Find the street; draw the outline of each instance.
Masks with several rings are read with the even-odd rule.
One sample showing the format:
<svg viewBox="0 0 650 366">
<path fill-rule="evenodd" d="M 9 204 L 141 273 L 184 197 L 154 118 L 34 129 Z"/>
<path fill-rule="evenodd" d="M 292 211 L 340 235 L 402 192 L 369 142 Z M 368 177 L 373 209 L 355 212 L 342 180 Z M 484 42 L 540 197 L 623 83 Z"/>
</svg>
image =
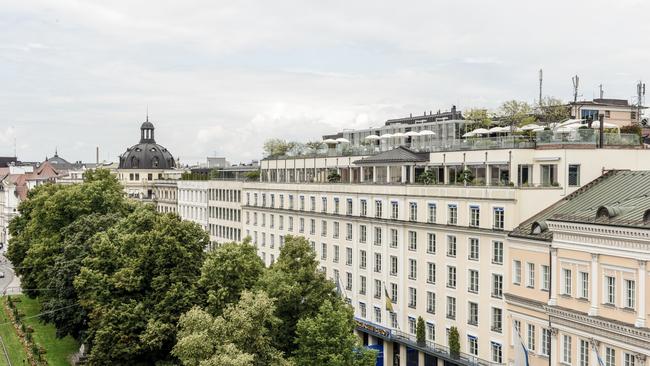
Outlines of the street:
<svg viewBox="0 0 650 366">
<path fill-rule="evenodd" d="M 0 278 L 0 289 L 3 295 L 6 294 L 20 294 L 20 279 L 15 275 L 12 264 L 9 261 L 4 255 L 3 252 L 0 256 L 0 271 L 4 272 L 5 275 L 4 278 Z"/>
</svg>

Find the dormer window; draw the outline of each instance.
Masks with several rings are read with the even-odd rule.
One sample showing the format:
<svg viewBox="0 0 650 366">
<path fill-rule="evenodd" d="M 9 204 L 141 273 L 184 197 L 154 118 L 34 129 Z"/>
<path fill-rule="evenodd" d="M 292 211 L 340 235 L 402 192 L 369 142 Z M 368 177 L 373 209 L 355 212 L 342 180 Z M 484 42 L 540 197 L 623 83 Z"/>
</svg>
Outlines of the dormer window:
<svg viewBox="0 0 650 366">
<path fill-rule="evenodd" d="M 644 225 L 650 225 L 650 209 L 647 209 L 644 213 L 643 217 L 643 221 Z"/>
<path fill-rule="evenodd" d="M 548 229 L 548 227 L 545 221 L 537 222 L 536 220 L 531 226 L 531 231 L 530 233 L 534 235 L 538 235 L 544 232 Z"/>
</svg>

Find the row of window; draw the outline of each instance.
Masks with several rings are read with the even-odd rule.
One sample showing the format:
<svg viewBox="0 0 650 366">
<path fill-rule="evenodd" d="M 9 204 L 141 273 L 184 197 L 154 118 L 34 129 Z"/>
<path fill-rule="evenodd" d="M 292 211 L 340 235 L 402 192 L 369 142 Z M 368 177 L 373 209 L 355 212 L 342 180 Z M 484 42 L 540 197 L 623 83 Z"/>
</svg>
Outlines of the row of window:
<svg viewBox="0 0 650 366">
<path fill-rule="evenodd" d="M 384 200 L 374 200 L 374 218 L 388 218 L 396 220 L 400 219 L 399 201 L 390 201 L 390 215 L 385 215 L 383 210 L 384 204 Z M 501 207 L 493 207 L 492 228 L 499 230 L 503 230 L 505 226 L 505 220 L 504 209 Z M 475 227 L 479 227 L 481 217 L 479 205 L 471 205 L 469 209 L 469 226 Z M 447 224 L 452 225 L 458 225 L 458 204 L 447 204 Z M 426 206 L 426 223 L 437 223 L 437 203 L 428 203 Z M 409 202 L 408 207 L 408 220 L 417 222 L 419 219 L 418 202 Z M 364 199 L 359 199 L 359 216 L 364 217 L 369 216 L 368 211 L 368 200 Z M 353 198 L 347 198 L 345 215 L 353 215 Z M 321 213 L 328 213 L 328 197 L 321 197 Z M 340 201 L 338 197 L 334 197 L 334 201 L 333 214 L 340 214 Z M 299 195 L 299 211 L 305 211 L 305 195 Z M 316 196 L 310 196 L 310 211 L 316 212 Z M 294 210 L 294 195 L 289 193 L 289 205 L 287 209 Z M 267 193 L 261 193 L 261 207 L 267 207 L 266 197 Z M 270 193 L 270 208 L 275 208 L 275 194 Z M 258 193 L 253 193 L 253 206 L 258 206 Z M 284 195 L 280 193 L 279 208 L 284 208 Z M 247 205 L 251 205 L 250 196 L 250 191 L 247 194 Z"/>
<path fill-rule="evenodd" d="M 603 280 L 604 289 L 602 299 L 602 303 L 606 305 L 617 306 L 632 310 L 636 308 L 636 281 L 632 279 L 622 279 L 622 300 L 617 300 L 617 277 L 610 275 L 604 275 Z M 590 299 L 590 280 L 588 272 L 579 271 L 577 275 L 577 287 L 574 291 L 574 281 L 572 269 L 562 268 L 562 281 L 561 294 L 565 296 L 571 296 L 584 299 Z"/>
<path fill-rule="evenodd" d="M 240 243 L 242 239 L 241 234 L 241 229 L 220 225 L 209 224 L 209 229 L 210 235 L 215 237 L 235 241 Z"/>
<path fill-rule="evenodd" d="M 231 189 L 209 189 L 208 192 L 209 200 L 217 201 L 230 202 L 237 202 L 237 203 L 241 202 L 241 190 Z"/>
<path fill-rule="evenodd" d="M 209 217 L 217 219 L 237 222 L 241 222 L 241 209 L 228 208 L 211 206 L 209 208 Z"/>
<path fill-rule="evenodd" d="M 573 365 L 575 347 L 577 347 L 577 355 L 576 359 L 579 366 L 589 366 L 594 361 L 589 359 L 592 357 L 597 357 L 596 363 L 606 366 L 636 366 L 637 359 L 635 354 L 624 352 L 618 352 L 615 348 L 608 346 L 604 346 L 604 351 L 602 354 L 598 347 L 593 346 L 590 340 L 576 337 L 575 338 L 568 334 L 563 334 L 562 339 L 561 363 Z M 577 340 L 577 344 L 573 342 Z"/>
</svg>

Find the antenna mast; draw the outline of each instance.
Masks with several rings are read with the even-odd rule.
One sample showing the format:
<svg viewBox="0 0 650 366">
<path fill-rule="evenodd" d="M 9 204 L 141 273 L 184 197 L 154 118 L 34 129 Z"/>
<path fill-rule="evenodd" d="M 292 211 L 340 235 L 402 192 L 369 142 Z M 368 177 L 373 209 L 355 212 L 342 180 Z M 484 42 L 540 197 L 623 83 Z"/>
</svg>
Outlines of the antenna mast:
<svg viewBox="0 0 650 366">
<path fill-rule="evenodd" d="M 542 105 L 542 95 L 543 77 L 543 71 L 541 68 L 539 71 L 539 102 L 540 108 Z"/>
<path fill-rule="evenodd" d="M 599 86 L 599 95 L 600 99 L 603 99 L 604 93 L 603 85 L 602 82 Z"/>
<path fill-rule="evenodd" d="M 637 85 L 637 121 L 640 125 L 641 119 L 641 112 L 644 100 L 645 92 L 645 85 L 646 84 L 641 81 L 639 81 Z"/>
<path fill-rule="evenodd" d="M 580 76 L 576 75 L 572 78 L 573 85 L 573 89 L 574 103 L 577 102 L 578 93 L 579 85 L 579 77 Z"/>
</svg>

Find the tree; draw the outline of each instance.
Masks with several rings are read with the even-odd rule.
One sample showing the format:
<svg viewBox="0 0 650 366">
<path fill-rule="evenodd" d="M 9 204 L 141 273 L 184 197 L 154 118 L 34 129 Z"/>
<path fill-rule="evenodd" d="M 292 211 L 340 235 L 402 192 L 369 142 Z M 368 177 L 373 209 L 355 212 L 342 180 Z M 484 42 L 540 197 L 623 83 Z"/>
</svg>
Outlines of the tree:
<svg viewBox="0 0 650 366">
<path fill-rule="evenodd" d="M 260 280 L 259 287 L 268 293 L 271 297 L 276 299 L 276 315 L 283 321 L 275 331 L 274 339 L 279 349 L 289 354 L 296 348 L 294 341 L 296 333 L 296 327 L 299 319 L 306 317 L 314 317 L 318 312 L 322 303 L 328 300 L 333 301 L 337 296 L 334 290 L 335 286 L 332 282 L 326 279 L 324 273 L 318 270 L 319 263 L 308 241 L 302 237 L 285 236 L 285 243 L 275 264 L 267 270 Z"/>
<path fill-rule="evenodd" d="M 417 178 L 417 182 L 423 184 L 427 185 L 436 184 L 437 182 L 437 177 L 434 170 L 430 169 L 426 169 L 425 171 L 420 174 Z"/>
<path fill-rule="evenodd" d="M 151 364 L 169 359 L 171 349 L 175 343 L 175 331 L 180 315 L 191 308 L 196 302 L 195 285 L 200 275 L 200 268 L 208 238 L 204 230 L 196 224 L 181 220 L 178 215 L 157 213 L 151 205 L 139 205 L 134 211 L 105 232 L 98 233 L 92 240 L 89 255 L 83 260 L 81 270 L 74 282 L 80 304 L 88 313 L 89 322 L 86 340 L 90 347 L 89 360 L 90 364 Z"/>
<path fill-rule="evenodd" d="M 201 276 L 198 282 L 199 291 L 204 297 L 208 312 L 214 315 L 220 315 L 226 305 L 238 302 L 242 291 L 251 289 L 256 285 L 264 270 L 264 264 L 258 255 L 256 247 L 250 244 L 250 237 L 246 237 L 243 243 L 226 243 L 207 255 L 201 270 Z"/>
<path fill-rule="evenodd" d="M 466 120 L 473 121 L 481 127 L 488 128 L 492 124 L 492 120 L 488 114 L 487 109 L 473 108 L 468 110 L 463 113 Z"/>
<path fill-rule="evenodd" d="M 334 169 L 330 169 L 332 170 L 329 170 L 328 176 L 327 178 L 329 183 L 336 183 L 340 182 L 341 178 L 340 174 Z"/>
<path fill-rule="evenodd" d="M 285 140 L 281 139 L 273 138 L 275 139 L 269 139 L 264 143 L 263 150 L 266 156 L 272 158 L 280 156 L 285 155 L 291 150 L 295 148 L 297 144 L 294 142 L 289 142 Z"/>
<path fill-rule="evenodd" d="M 637 125 L 628 125 L 626 126 L 622 126 L 620 129 L 620 133 L 625 134 L 635 134 L 639 136 L 642 136 L 642 130 L 641 126 Z"/>
<path fill-rule="evenodd" d="M 423 346 L 426 342 L 426 337 L 425 324 L 423 318 L 420 316 L 418 316 L 416 328 L 416 335 L 417 343 Z"/>
<path fill-rule="evenodd" d="M 570 109 L 568 105 L 561 100 L 557 98 L 551 97 L 544 97 L 541 101 L 539 105 L 540 115 L 540 120 L 548 123 L 555 122 L 559 122 L 569 118 L 570 114 Z"/>
<path fill-rule="evenodd" d="M 450 355 L 454 358 L 458 358 L 460 354 L 460 350 L 459 333 L 456 327 L 452 326 L 449 331 L 448 340 L 449 349 Z"/>
<path fill-rule="evenodd" d="M 294 354 L 293 360 L 296 365 L 313 366 L 327 365 L 334 366 L 373 366 L 377 360 L 375 352 L 362 347 L 358 337 L 354 334 L 353 309 L 339 299 L 333 301 L 325 300 L 315 316 L 300 319 L 297 325 L 296 334 L 296 342 L 297 348 Z"/>
<path fill-rule="evenodd" d="M 243 174 L 246 181 L 259 181 L 260 175 L 260 170 L 256 170 L 252 171 L 246 172 Z"/>
<path fill-rule="evenodd" d="M 244 290 L 238 303 L 228 305 L 221 316 L 215 318 L 207 312 L 195 307 L 182 316 L 179 323 L 178 341 L 172 351 L 186 366 L 228 365 L 239 366 L 291 365 L 284 357 L 281 352 L 272 346 L 271 329 L 277 326 L 280 320 L 274 315 L 275 309 L 274 301 L 265 293 L 261 291 L 255 293 Z"/>
<path fill-rule="evenodd" d="M 305 147 L 312 153 L 314 154 L 318 152 L 321 147 L 323 146 L 323 142 L 321 141 L 310 141 L 306 143 L 305 142 Z"/>
<path fill-rule="evenodd" d="M 527 102 L 514 100 L 510 100 L 503 103 L 500 108 L 501 117 L 507 124 L 513 126 L 517 126 L 526 124 L 534 122 L 535 118 L 531 116 L 532 110 L 531 106 Z"/>
</svg>

